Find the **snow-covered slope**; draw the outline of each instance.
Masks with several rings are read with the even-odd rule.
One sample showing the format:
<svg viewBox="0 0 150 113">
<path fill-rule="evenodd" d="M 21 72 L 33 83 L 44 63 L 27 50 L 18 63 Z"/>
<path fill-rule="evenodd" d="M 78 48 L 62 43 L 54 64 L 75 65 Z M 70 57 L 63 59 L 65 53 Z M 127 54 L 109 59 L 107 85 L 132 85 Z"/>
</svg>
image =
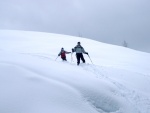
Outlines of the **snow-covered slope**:
<svg viewBox="0 0 150 113">
<path fill-rule="evenodd" d="M 0 30 L 0 113 L 150 113 L 150 63 L 150 54 L 137 51 L 126 48 L 106 44 L 88 39 L 82 38 L 63 35 L 44 33 L 37 32 L 17 31 Z M 67 62 L 62 62 L 60 58 L 55 61 L 62 46 L 67 51 L 71 51 L 78 41 L 80 41 L 85 50 L 88 52 L 93 62 L 93 65 L 87 55 L 84 55 L 87 64 L 76 65 L 75 52 L 72 59 L 70 54 L 67 55 Z"/>
</svg>

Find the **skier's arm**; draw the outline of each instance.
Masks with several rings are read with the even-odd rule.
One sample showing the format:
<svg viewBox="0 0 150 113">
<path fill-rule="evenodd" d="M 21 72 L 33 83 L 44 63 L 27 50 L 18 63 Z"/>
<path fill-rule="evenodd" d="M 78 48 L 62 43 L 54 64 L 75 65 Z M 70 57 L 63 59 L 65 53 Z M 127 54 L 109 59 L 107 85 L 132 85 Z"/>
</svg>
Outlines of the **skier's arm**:
<svg viewBox="0 0 150 113">
<path fill-rule="evenodd" d="M 74 47 L 73 49 L 72 47 L 72 52 L 76 52 L 76 47 Z"/>
<path fill-rule="evenodd" d="M 61 51 L 58 55 L 59 57 L 61 55 Z"/>
<path fill-rule="evenodd" d="M 65 51 L 66 54 L 72 53 L 70 52 Z"/>
<path fill-rule="evenodd" d="M 83 47 L 82 46 L 82 51 L 84 54 L 88 54 L 89 53 L 85 51 Z"/>
</svg>

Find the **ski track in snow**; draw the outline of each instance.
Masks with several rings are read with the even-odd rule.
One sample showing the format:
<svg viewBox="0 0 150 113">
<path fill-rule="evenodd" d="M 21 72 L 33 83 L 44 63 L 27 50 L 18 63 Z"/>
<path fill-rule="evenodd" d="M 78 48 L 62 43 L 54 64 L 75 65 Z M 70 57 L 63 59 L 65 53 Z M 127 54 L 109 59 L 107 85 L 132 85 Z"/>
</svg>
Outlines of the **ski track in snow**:
<svg viewBox="0 0 150 113">
<path fill-rule="evenodd" d="M 138 112 L 138 113 L 142 113 L 143 110 L 148 108 L 148 110 L 146 112 L 148 113 L 150 110 L 150 98 L 148 97 L 147 97 L 140 95 L 139 97 L 139 94 L 133 90 L 130 90 L 126 88 L 126 87 L 119 83 L 108 77 L 107 75 L 111 75 L 111 73 L 107 72 L 109 71 L 104 68 L 106 67 L 100 66 L 92 65 L 86 64 L 88 65 L 84 65 L 82 66 L 85 71 L 88 71 L 93 73 L 97 76 L 94 76 L 99 79 L 105 79 L 110 82 L 117 86 L 121 91 L 120 92 L 122 93 L 115 92 L 114 90 L 115 95 L 120 95 L 128 100 L 129 103 L 130 101 L 131 105 L 135 106 L 134 103 L 136 103 L 136 106 L 141 106 L 142 103 L 142 106 L 146 105 L 145 108 L 141 108 L 141 107 L 136 108 Z M 144 76 L 146 75 L 142 75 L 140 76 Z M 148 75 L 147 77 L 149 77 Z"/>
<path fill-rule="evenodd" d="M 108 77 L 107 75 L 111 75 L 105 67 L 106 66 L 100 66 L 92 64 L 84 64 L 82 63 L 78 66 L 80 67 L 84 70 L 90 72 L 88 73 L 93 73 L 95 76 L 95 78 L 100 79 L 105 79 L 110 82 L 114 84 L 119 90 L 120 88 L 120 93 L 119 93 L 115 91 L 114 92 L 115 95 L 121 96 L 130 102 L 131 105 L 135 106 L 134 103 L 136 103 L 136 106 L 141 106 L 141 104 L 143 104 L 142 106 L 146 105 L 148 105 L 144 107 L 146 108 L 135 108 L 137 111 L 137 113 L 142 113 L 143 109 L 147 109 L 148 107 L 148 111 L 145 112 L 149 112 L 150 110 L 150 99 L 147 97 L 140 95 L 139 97 L 139 94 L 133 90 L 130 90 L 126 88 L 126 87 L 119 83 Z M 94 103 L 92 103 L 96 100 L 89 100 L 89 98 L 84 96 L 83 94 L 83 98 L 85 98 L 85 100 L 89 102 L 91 105 L 92 106 L 97 109 L 98 112 L 103 113 L 120 113 L 119 108 L 115 108 L 117 109 L 113 111 L 105 109 L 104 107 L 104 109 L 100 107 Z M 39 53 L 20 53 L 22 54 L 29 55 L 35 57 L 37 57 L 44 60 L 55 60 L 50 57 L 50 56 Z M 69 64 L 67 65 L 72 65 L 77 66 L 76 63 L 72 62 L 66 62 L 64 62 Z M 27 70 L 32 70 L 33 72 L 33 69 L 29 69 Z M 59 61 L 61 63 L 65 63 L 60 61 Z M 37 72 L 35 73 L 39 73 L 41 72 Z M 73 87 L 72 85 L 71 87 Z"/>
</svg>

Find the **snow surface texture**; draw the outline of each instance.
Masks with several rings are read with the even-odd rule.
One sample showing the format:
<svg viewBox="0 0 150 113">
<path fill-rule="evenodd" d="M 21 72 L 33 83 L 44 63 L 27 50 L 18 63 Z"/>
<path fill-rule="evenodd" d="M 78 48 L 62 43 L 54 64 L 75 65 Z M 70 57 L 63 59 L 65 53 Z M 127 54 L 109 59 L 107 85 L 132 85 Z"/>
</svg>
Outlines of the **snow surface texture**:
<svg viewBox="0 0 150 113">
<path fill-rule="evenodd" d="M 54 34 L 36 32 L 18 31 L 0 30 L 0 113 L 150 113 L 150 54 L 133 50 L 127 48 L 106 44 L 83 38 Z M 80 41 L 85 50 L 88 52 L 93 62 L 93 65 L 87 55 L 84 55 L 87 64 L 76 65 L 76 60 L 75 53 L 71 54 L 67 54 L 67 62 L 63 62 L 60 57 L 56 58 L 62 46 L 66 51 L 70 51 L 76 45 L 78 41 Z"/>
</svg>

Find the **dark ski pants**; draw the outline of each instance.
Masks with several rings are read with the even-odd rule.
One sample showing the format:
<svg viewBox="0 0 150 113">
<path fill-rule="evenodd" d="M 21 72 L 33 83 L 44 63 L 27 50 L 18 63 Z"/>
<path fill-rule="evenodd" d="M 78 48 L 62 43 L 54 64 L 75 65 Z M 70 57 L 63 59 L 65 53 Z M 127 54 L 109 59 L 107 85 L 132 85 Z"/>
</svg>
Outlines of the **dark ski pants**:
<svg viewBox="0 0 150 113">
<path fill-rule="evenodd" d="M 78 66 L 80 63 L 80 58 L 83 62 L 84 64 L 85 62 L 85 60 L 82 53 L 76 53 L 77 63 Z"/>
<path fill-rule="evenodd" d="M 61 57 L 63 61 L 67 61 L 66 58 L 67 57 Z"/>
</svg>

